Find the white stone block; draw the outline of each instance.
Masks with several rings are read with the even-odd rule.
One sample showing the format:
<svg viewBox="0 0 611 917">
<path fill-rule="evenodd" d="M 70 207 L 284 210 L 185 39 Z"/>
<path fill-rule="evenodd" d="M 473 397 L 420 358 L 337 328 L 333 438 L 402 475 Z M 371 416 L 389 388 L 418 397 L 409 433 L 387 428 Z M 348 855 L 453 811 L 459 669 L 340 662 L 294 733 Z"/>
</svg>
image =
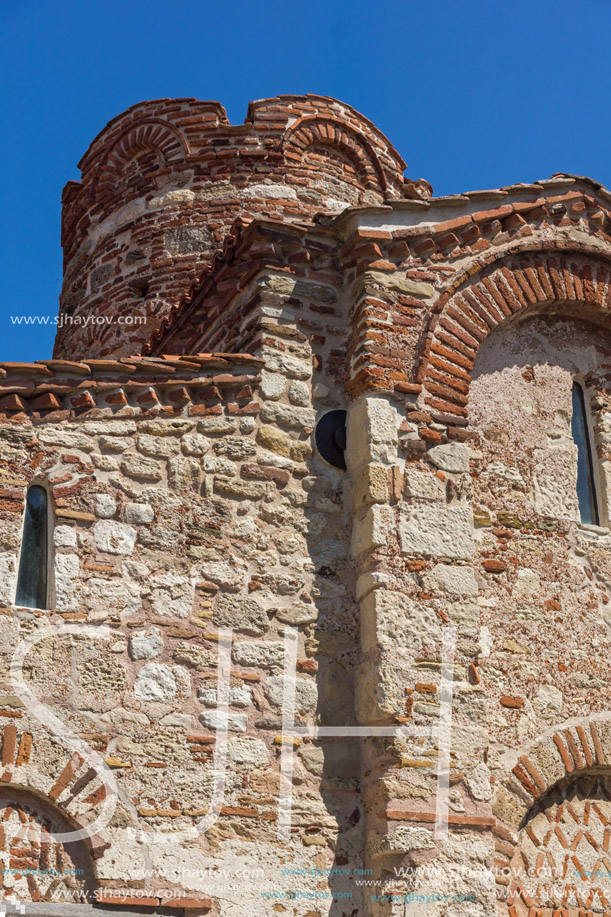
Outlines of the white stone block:
<svg viewBox="0 0 611 917">
<path fill-rule="evenodd" d="M 234 732 L 245 732 L 247 724 L 247 714 L 230 713 L 226 714 L 223 711 L 213 710 L 202 712 L 199 717 L 200 722 L 207 728 L 216 730 L 221 728 L 225 728 Z"/>
<path fill-rule="evenodd" d="M 397 455 L 398 431 L 402 418 L 394 404 L 382 396 L 363 396 L 349 408 L 347 419 L 347 440 L 346 459 L 349 470 L 353 473 L 363 465 L 375 461 L 385 464 L 395 463 Z"/>
<path fill-rule="evenodd" d="M 310 378 L 312 374 L 312 364 L 288 354 L 273 350 L 266 349 L 264 353 L 265 364 L 268 371 L 277 373 L 284 374 L 290 377 L 304 380 Z"/>
<path fill-rule="evenodd" d="M 144 524 L 152 522 L 154 518 L 154 511 L 152 506 L 148 504 L 136 503 L 129 503 L 125 505 L 124 514 L 125 522 L 129 524 Z"/>
<path fill-rule="evenodd" d="M 239 632 L 256 635 L 262 635 L 269 627 L 269 620 L 267 614 L 261 604 L 253 598 L 242 596 L 220 595 L 216 602 L 213 619 L 215 624 L 221 627 L 229 627 Z"/>
<path fill-rule="evenodd" d="M 361 575 L 358 579 L 356 585 L 356 596 L 358 602 L 374 589 L 385 585 L 389 582 L 389 578 L 388 574 L 383 573 L 377 572 L 368 572 Z"/>
<path fill-rule="evenodd" d="M 365 551 L 386 544 L 388 536 L 395 528 L 395 516 L 394 511 L 391 507 L 383 505 L 374 505 L 367 512 L 363 518 L 355 521 L 353 527 L 351 543 L 351 556 L 356 557 Z"/>
<path fill-rule="evenodd" d="M 161 726 L 168 727 L 190 729 L 192 724 L 192 718 L 190 714 L 171 713 L 161 718 L 159 722 Z"/>
<path fill-rule="evenodd" d="M 56 554 L 54 563 L 55 585 L 55 605 L 58 610 L 65 611 L 75 611 L 78 607 L 78 601 L 75 591 L 76 585 L 75 581 L 79 575 L 79 557 L 75 554 Z"/>
<path fill-rule="evenodd" d="M 310 402 L 310 391 L 308 386 L 305 382 L 294 380 L 289 387 L 289 398 L 292 403 L 303 406 L 307 406 Z"/>
<path fill-rule="evenodd" d="M 251 691 L 246 685 L 239 685 L 237 686 L 231 686 L 229 690 L 229 702 L 230 706 L 247 707 L 251 704 Z M 198 692 L 198 699 L 205 705 L 211 707 L 217 706 L 218 700 L 216 687 L 201 687 Z"/>
<path fill-rule="evenodd" d="M 261 419 L 263 423 L 279 424 L 286 426 L 299 428 L 304 427 L 314 427 L 316 420 L 316 413 L 313 409 L 301 407 L 273 402 L 264 402 L 261 408 Z"/>
<path fill-rule="evenodd" d="M 131 554 L 134 548 L 137 536 L 137 531 L 131 527 L 115 521 L 104 521 L 96 523 L 93 529 L 95 544 L 97 549 L 101 552 L 127 556 Z"/>
<path fill-rule="evenodd" d="M 77 547 L 76 527 L 61 525 L 55 528 L 53 533 L 54 539 L 54 543 L 56 547 Z"/>
<path fill-rule="evenodd" d="M 304 713 L 314 708 L 317 702 L 318 694 L 316 683 L 312 680 L 298 677 L 295 680 L 295 713 Z M 284 675 L 277 675 L 269 678 L 265 687 L 265 692 L 269 701 L 273 706 L 282 707 L 283 703 L 285 686 L 285 679 Z"/>
<path fill-rule="evenodd" d="M 261 391 L 265 398 L 276 401 L 280 399 L 285 389 L 287 380 L 285 376 L 278 373 L 271 373 L 264 370 L 261 375 Z"/>
<path fill-rule="evenodd" d="M 426 591 L 440 591 L 460 595 L 469 595 L 474 596 L 478 594 L 478 588 L 473 568 L 465 566 L 455 566 L 438 564 L 429 572 L 423 576 L 423 585 Z"/>
<path fill-rule="evenodd" d="M 541 714 L 553 715 L 561 713 L 563 706 L 563 696 L 560 690 L 553 685 L 543 684 L 537 691 L 533 699 L 533 705 Z"/>
<path fill-rule="evenodd" d="M 188 433 L 182 439 L 182 448 L 185 453 L 191 455 L 196 455 L 200 456 L 205 454 L 208 450 L 210 446 L 210 441 L 204 436 L 198 433 Z"/>
<path fill-rule="evenodd" d="M 134 688 L 134 693 L 137 698 L 148 701 L 169 702 L 174 698 L 177 692 L 176 678 L 171 668 L 166 665 L 155 663 L 148 663 L 139 671 Z"/>
<path fill-rule="evenodd" d="M 368 852 L 373 859 L 386 856 L 393 853 L 405 853 L 415 850 L 426 850 L 434 848 L 433 831 L 425 828 L 406 826 L 401 826 L 388 835 L 379 835 L 375 834 L 369 837 L 367 844 Z"/>
<path fill-rule="evenodd" d="M 153 613 L 162 616 L 173 616 L 185 618 L 191 614 L 194 597 L 194 585 L 189 579 L 171 572 L 167 572 L 154 580 L 151 602 Z"/>
<path fill-rule="evenodd" d="M 142 434 L 137 437 L 137 449 L 147 455 L 158 457 L 167 457 L 175 455 L 180 451 L 180 446 L 176 439 L 165 436 L 154 436 L 147 434 Z"/>
<path fill-rule="evenodd" d="M 491 799 L 492 793 L 490 779 L 490 770 L 484 763 L 480 763 L 467 774 L 466 781 L 471 794 L 477 801 L 487 801 Z"/>
<path fill-rule="evenodd" d="M 436 446 L 428 451 L 426 457 L 441 470 L 451 473 L 461 473 L 469 471 L 469 463 L 470 451 L 468 446 L 458 443 L 449 443 Z"/>
<path fill-rule="evenodd" d="M 108 421 L 87 421 L 79 427 L 83 432 L 91 436 L 107 435 L 112 436 L 129 436 L 137 432 L 137 427 L 135 421 L 131 420 L 112 420 Z"/>
<path fill-rule="evenodd" d="M 129 639 L 130 651 L 131 655 L 134 660 L 147 659 L 151 659 L 160 655 L 163 650 L 164 644 L 162 633 L 160 629 L 154 626 L 146 631 L 138 631 L 132 632 Z"/>
<path fill-rule="evenodd" d="M 237 738 L 232 738 L 228 740 L 227 754 L 228 760 L 234 763 L 247 765 L 253 768 L 265 766 L 270 760 L 270 753 L 265 743 L 261 739 L 242 737 Z"/>
<path fill-rule="evenodd" d="M 75 449 L 85 451 L 93 451 L 96 444 L 94 438 L 81 432 L 74 432 L 61 424 L 56 426 L 48 425 L 43 426 L 37 431 L 37 435 L 40 442 L 49 445 L 59 446 L 64 449 Z"/>
<path fill-rule="evenodd" d="M 96 515 L 104 519 L 110 519 L 115 515 L 116 509 L 116 504 L 113 498 L 108 494 L 98 494 L 96 498 Z"/>
<path fill-rule="evenodd" d="M 440 635 L 440 621 L 433 608 L 428 605 L 420 604 L 401 592 L 384 589 L 376 589 L 365 597 L 360 603 L 361 619 L 361 639 L 364 652 L 368 652 L 378 646 L 394 647 L 398 644 L 404 646 L 413 645 L 414 639 L 422 643 L 436 642 Z"/>
<path fill-rule="evenodd" d="M 136 583 L 98 577 L 92 577 L 86 581 L 87 593 L 87 601 L 91 612 L 95 613 L 99 610 L 104 616 L 110 611 L 119 613 L 128 617 L 136 613 L 141 608 L 141 601 L 140 586 Z"/>
<path fill-rule="evenodd" d="M 405 497 L 412 498 L 430 500 L 441 502 L 445 501 L 446 487 L 444 483 L 430 471 L 425 471 L 406 464 L 405 471 Z"/>
<path fill-rule="evenodd" d="M 517 579 L 513 589 L 513 593 L 514 597 L 518 597 L 531 595 L 537 592 L 541 589 L 541 582 L 539 574 L 535 571 L 529 568 L 523 568 L 518 571 Z"/>
<path fill-rule="evenodd" d="M 12 604 L 15 598 L 18 559 L 14 554 L 2 553 L 0 556 L 0 597 L 5 603 Z"/>
<path fill-rule="evenodd" d="M 399 524 L 399 532 L 402 551 L 406 553 L 421 554 L 437 557 L 471 560 L 474 552 L 473 529 L 473 515 L 470 506 L 445 506 L 433 503 L 407 505 L 401 508 Z"/>
</svg>

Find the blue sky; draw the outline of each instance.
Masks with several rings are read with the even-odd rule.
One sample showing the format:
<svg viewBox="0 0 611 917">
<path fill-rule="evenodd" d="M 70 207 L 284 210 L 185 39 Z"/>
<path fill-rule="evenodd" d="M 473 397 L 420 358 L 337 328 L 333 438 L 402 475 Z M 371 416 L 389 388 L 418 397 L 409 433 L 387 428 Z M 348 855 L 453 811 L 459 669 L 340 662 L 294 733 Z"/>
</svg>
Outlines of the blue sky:
<svg viewBox="0 0 611 917">
<path fill-rule="evenodd" d="M 1 360 L 34 360 L 51 355 L 54 328 L 14 326 L 11 315 L 56 315 L 61 279 L 60 202 L 63 183 L 80 177 L 76 165 L 92 139 L 108 120 L 139 100 L 191 96 L 222 101 L 232 122 L 243 122 L 249 100 L 285 93 L 316 93 L 337 97 L 356 107 L 386 133 L 408 164 L 408 177 L 429 179 L 437 195 L 549 177 L 555 170 L 585 174 L 611 186 L 609 95 L 609 66 L 604 42 L 611 26 L 611 5 L 605 0 L 509 0 L 439 0 L 435 3 L 388 0 L 377 2 L 324 0 L 208 3 L 204 0 L 108 0 L 86 3 L 69 0 L 0 0 L 0 83 L 2 87 L 0 163 Z"/>
</svg>

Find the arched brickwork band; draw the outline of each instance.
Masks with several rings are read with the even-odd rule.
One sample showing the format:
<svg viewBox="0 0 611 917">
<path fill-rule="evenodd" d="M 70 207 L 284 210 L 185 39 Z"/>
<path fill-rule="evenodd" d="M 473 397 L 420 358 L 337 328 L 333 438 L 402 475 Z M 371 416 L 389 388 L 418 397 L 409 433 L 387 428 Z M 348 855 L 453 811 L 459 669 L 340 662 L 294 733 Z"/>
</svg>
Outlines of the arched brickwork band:
<svg viewBox="0 0 611 917">
<path fill-rule="evenodd" d="M 600 255 L 581 249 L 550 253 L 539 250 L 514 253 L 475 267 L 469 276 L 462 275 L 438 300 L 434 310 L 416 379 L 422 385 L 424 403 L 437 420 L 463 426 L 467 423 L 467 406 L 471 374 L 479 347 L 494 328 L 525 313 L 552 306 L 574 317 L 582 317 L 606 325 L 611 324 L 611 264 Z"/>
<path fill-rule="evenodd" d="M 35 794 L 55 805 L 64 812 L 75 827 L 84 827 L 93 823 L 106 797 L 106 788 L 95 769 L 86 766 L 84 759 L 76 752 L 71 755 L 67 751 L 63 761 L 52 773 L 45 767 L 39 767 L 37 760 L 37 744 L 34 735 L 26 729 L 19 731 L 15 725 L 9 724 L 0 729 L 1 750 L 0 755 L 1 770 L 0 777 L 0 788 L 17 787 Z M 97 850 L 93 838 L 92 856 L 98 855 L 103 851 Z"/>
<path fill-rule="evenodd" d="M 388 184 L 383 171 L 372 149 L 365 139 L 343 123 L 328 118 L 310 117 L 301 119 L 286 132 L 282 144 L 285 158 L 300 162 L 309 148 L 315 146 L 330 146 L 343 153 L 355 168 L 362 184 L 367 187 L 384 192 L 388 191 Z"/>
<path fill-rule="evenodd" d="M 66 839 L 71 833 L 93 823 L 106 797 L 106 788 L 100 782 L 97 772 L 87 766 L 80 755 L 67 753 L 50 768 L 48 758 L 31 732 L 10 723 L 0 729 L 0 861 L 3 871 L 2 884 L 4 895 L 13 894 L 37 902 L 56 900 L 56 896 L 77 903 L 86 903 L 97 890 L 96 862 L 107 847 L 100 836 L 74 840 Z M 6 882 L 5 871 L 10 868 L 10 881 Z"/>
<path fill-rule="evenodd" d="M 184 161 L 188 153 L 188 149 L 185 139 L 160 118 L 134 124 L 128 128 L 110 149 L 106 158 L 100 165 L 97 175 L 92 184 L 93 199 L 97 201 L 102 200 L 107 193 L 115 190 L 117 180 L 128 164 L 138 152 L 148 149 L 160 155 L 166 164 Z"/>
<path fill-rule="evenodd" d="M 526 753 L 520 755 L 496 791 L 493 808 L 498 821 L 494 829 L 496 855 L 498 895 L 502 913 L 512 917 L 588 917 L 596 915 L 611 917 L 611 897 L 608 880 L 602 883 L 596 874 L 610 872 L 611 814 L 611 717 L 607 715 L 557 729 L 536 740 Z M 549 890 L 550 873 L 555 886 Z M 505 880 L 498 878 L 505 872 Z"/>
<path fill-rule="evenodd" d="M 285 224 L 311 222 L 317 213 L 336 214 L 347 206 L 378 206 L 386 199 L 428 199 L 432 190 L 426 181 L 411 182 L 403 176 L 406 164 L 385 136 L 365 117 L 337 100 L 315 96 L 283 96 L 251 103 L 245 123 L 231 126 L 220 104 L 190 99 L 163 99 L 140 103 L 115 118 L 99 133 L 79 163 L 83 180 L 67 184 L 62 199 L 62 244 L 64 252 L 64 279 L 60 302 L 61 314 L 67 319 L 58 326 L 55 355 L 128 356 L 138 353 L 206 268 L 231 234 L 238 219 L 248 223 L 257 217 Z M 92 333 L 83 318 L 89 319 L 134 317 L 140 320 L 131 327 L 118 329 L 115 322 Z"/>
</svg>

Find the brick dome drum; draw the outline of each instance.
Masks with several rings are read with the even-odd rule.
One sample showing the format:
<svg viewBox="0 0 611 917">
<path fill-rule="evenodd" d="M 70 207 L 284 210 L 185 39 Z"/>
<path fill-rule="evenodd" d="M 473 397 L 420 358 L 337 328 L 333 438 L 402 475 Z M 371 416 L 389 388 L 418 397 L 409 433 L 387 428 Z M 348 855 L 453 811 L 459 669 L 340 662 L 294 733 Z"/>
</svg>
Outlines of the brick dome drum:
<svg viewBox="0 0 611 917">
<path fill-rule="evenodd" d="M 290 221 L 310 220 L 318 212 L 336 213 L 351 205 L 377 205 L 384 200 L 419 195 L 427 190 L 403 178 L 404 162 L 381 132 L 349 106 L 328 98 L 313 96 L 285 96 L 251 103 L 244 125 L 231 125 L 221 104 L 190 99 L 143 102 L 116 117 L 102 130 L 80 162 L 82 181 L 67 183 L 63 197 L 62 243 L 64 250 L 64 281 L 60 308 L 65 321 L 57 337 L 55 356 L 64 357 L 75 351 L 91 357 L 137 352 L 222 244 L 235 220 L 250 221 L 255 215 Z M 145 324 L 102 326 L 102 316 L 146 315 Z M 100 324 L 84 326 L 78 318 L 100 317 Z"/>
</svg>

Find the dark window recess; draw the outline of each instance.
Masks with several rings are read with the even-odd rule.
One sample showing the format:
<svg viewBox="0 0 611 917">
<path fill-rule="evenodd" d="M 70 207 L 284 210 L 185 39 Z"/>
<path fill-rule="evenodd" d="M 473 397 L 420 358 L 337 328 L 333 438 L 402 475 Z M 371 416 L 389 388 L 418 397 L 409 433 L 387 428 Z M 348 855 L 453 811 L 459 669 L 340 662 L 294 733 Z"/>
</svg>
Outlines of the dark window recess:
<svg viewBox="0 0 611 917">
<path fill-rule="evenodd" d="M 48 574 L 48 505 L 47 492 L 43 487 L 35 485 L 29 488 L 27 495 L 24 525 L 15 603 L 20 606 L 44 609 L 47 608 Z"/>
<path fill-rule="evenodd" d="M 131 288 L 135 294 L 143 298 L 143 299 L 147 297 L 149 293 L 150 285 L 147 280 L 136 280 L 130 284 Z"/>
<path fill-rule="evenodd" d="M 316 446 L 321 456 L 330 464 L 341 469 L 346 469 L 345 455 L 346 443 L 346 410 L 335 410 L 327 413 L 317 422 L 315 433 Z"/>
<path fill-rule="evenodd" d="M 594 471 L 592 447 L 588 426 L 584 393 L 580 383 L 573 383 L 572 402 L 573 410 L 571 424 L 572 437 L 578 449 L 577 490 L 581 521 L 586 524 L 599 525 L 598 504 L 595 487 Z"/>
</svg>

